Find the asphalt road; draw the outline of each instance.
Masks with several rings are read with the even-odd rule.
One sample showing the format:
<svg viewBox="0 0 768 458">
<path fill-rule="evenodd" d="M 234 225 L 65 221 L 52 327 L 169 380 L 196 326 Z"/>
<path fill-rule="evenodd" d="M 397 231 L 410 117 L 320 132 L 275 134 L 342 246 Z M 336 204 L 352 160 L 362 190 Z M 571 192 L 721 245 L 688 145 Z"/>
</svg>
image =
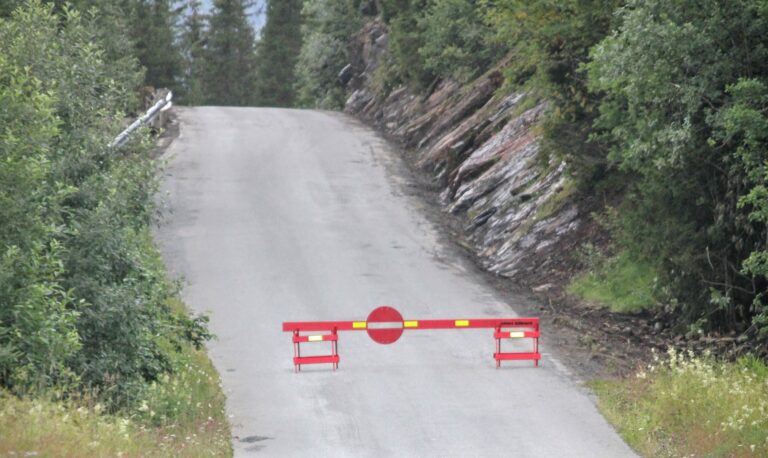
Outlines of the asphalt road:
<svg viewBox="0 0 768 458">
<path fill-rule="evenodd" d="M 282 321 L 363 320 L 374 307 L 384 304 L 396 307 L 408 319 L 515 317 L 515 299 L 503 299 L 453 248 L 442 242 L 438 230 L 424 215 L 423 204 L 394 152 L 375 133 L 341 114 L 312 111 L 208 107 L 180 109 L 181 134 L 165 154 L 170 160 L 163 186 L 168 214 L 156 234 L 171 271 L 186 278 L 184 297 L 194 310 L 211 312 L 211 327 L 219 339 L 210 344 L 210 353 L 221 374 L 228 401 L 237 455 L 291 456 L 424 456 L 619 457 L 633 454 L 601 416 L 586 391 L 575 383 L 546 347 L 546 328 L 542 342 L 543 360 L 538 370 L 530 362 L 508 363 L 498 371 L 492 358 L 494 343 L 491 330 L 463 330 L 407 331 L 397 343 L 385 346 L 373 343 L 363 331 L 340 334 L 341 369 L 334 372 L 327 366 L 306 367 L 300 375 L 293 372 L 291 335 L 280 330 Z"/>
</svg>

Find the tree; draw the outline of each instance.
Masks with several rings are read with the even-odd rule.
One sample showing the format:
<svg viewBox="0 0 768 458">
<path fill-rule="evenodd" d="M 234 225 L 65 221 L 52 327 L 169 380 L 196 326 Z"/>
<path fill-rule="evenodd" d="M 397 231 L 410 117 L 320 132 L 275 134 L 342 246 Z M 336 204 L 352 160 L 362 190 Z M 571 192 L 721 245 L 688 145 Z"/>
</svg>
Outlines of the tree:
<svg viewBox="0 0 768 458">
<path fill-rule="evenodd" d="M 420 19 L 428 5 L 428 0 L 386 0 L 382 2 L 383 17 L 389 22 L 390 30 L 390 48 L 396 77 L 402 82 L 413 83 L 422 87 L 427 87 L 434 79 L 434 74 L 425 67 L 424 61 L 418 50 L 424 45 L 424 36 L 423 23 Z"/>
<path fill-rule="evenodd" d="M 205 61 L 206 55 L 205 50 L 207 38 L 206 23 L 208 17 L 200 12 L 201 2 L 197 0 L 190 0 L 187 5 L 188 12 L 182 24 L 181 37 L 181 45 L 183 60 L 183 68 L 178 99 L 181 103 L 188 105 L 202 105 L 206 99 L 203 86 L 205 75 Z"/>
<path fill-rule="evenodd" d="M 500 57 L 502 47 L 491 40 L 494 31 L 484 20 L 485 11 L 476 0 L 441 0 L 430 2 L 423 16 L 418 19 L 419 29 L 423 30 L 423 42 L 417 53 L 422 58 L 425 69 L 440 77 L 466 82 L 482 73 Z"/>
<path fill-rule="evenodd" d="M 255 35 L 247 16 L 247 10 L 249 3 L 244 0 L 216 0 L 211 14 L 206 53 L 206 63 L 204 85 L 206 103 L 218 105 L 243 106 L 251 105 L 254 99 L 254 89 L 256 61 L 255 52 Z"/>
<path fill-rule="evenodd" d="M 353 0 L 307 0 L 302 11 L 303 19 L 302 33 L 303 41 L 297 65 L 297 80 L 299 101 L 301 105 L 306 106 L 333 109 L 342 108 L 344 101 L 344 91 L 337 81 L 339 72 L 349 62 L 348 43 L 353 33 L 357 31 L 361 23 L 361 18 Z"/>
<path fill-rule="evenodd" d="M 146 69 L 144 84 L 155 87 L 174 88 L 181 73 L 181 55 L 175 41 L 175 25 L 181 11 L 175 8 L 176 0 L 128 0 L 131 34 L 135 46 L 136 54 L 141 64 Z"/>
<path fill-rule="evenodd" d="M 258 62 L 256 74 L 256 105 L 289 107 L 294 105 L 295 97 L 295 71 L 296 61 L 301 48 L 301 8 L 304 0 L 269 0 L 267 8 L 267 21 L 261 33 L 261 38 L 258 45 Z"/>
<path fill-rule="evenodd" d="M 725 328 L 741 328 L 758 310 L 753 309 L 755 300 L 766 293 L 765 271 L 757 261 L 765 250 L 766 238 L 761 187 L 765 181 L 763 167 L 768 158 L 760 129 L 764 122 L 755 114 L 765 107 L 765 80 L 768 75 L 768 13 L 764 2 L 753 0 L 717 0 L 697 1 L 635 0 L 621 10 L 619 29 L 592 49 L 592 62 L 587 65 L 591 90 L 604 94 L 596 124 L 611 147 L 609 158 L 633 179 L 623 212 L 624 244 L 659 265 L 665 281 L 684 305 L 687 319 Z"/>
</svg>

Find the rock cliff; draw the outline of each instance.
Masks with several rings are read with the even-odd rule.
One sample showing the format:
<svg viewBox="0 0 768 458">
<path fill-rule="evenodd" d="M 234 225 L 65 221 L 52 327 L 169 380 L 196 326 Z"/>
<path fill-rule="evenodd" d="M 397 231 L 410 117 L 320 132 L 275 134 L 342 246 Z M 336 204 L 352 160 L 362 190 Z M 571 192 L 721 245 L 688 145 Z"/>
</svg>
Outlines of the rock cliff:
<svg viewBox="0 0 768 458">
<path fill-rule="evenodd" d="M 403 145 L 412 163 L 432 175 L 440 187 L 443 207 L 462 222 L 464 243 L 473 251 L 481 265 L 491 272 L 543 290 L 561 282 L 568 272 L 575 246 L 587 229 L 581 217 L 583 211 L 572 197 L 564 173 L 565 164 L 552 161 L 540 153 L 537 123 L 547 106 L 542 103 L 530 107 L 524 93 L 510 93 L 502 89 L 504 61 L 466 86 L 447 80 L 437 82 L 424 94 L 403 86 L 387 92 L 377 89 L 375 71 L 386 60 L 388 41 L 387 29 L 380 21 L 369 22 L 354 38 L 351 67 L 353 74 L 348 83 L 349 96 L 345 111 L 377 126 Z"/>
</svg>

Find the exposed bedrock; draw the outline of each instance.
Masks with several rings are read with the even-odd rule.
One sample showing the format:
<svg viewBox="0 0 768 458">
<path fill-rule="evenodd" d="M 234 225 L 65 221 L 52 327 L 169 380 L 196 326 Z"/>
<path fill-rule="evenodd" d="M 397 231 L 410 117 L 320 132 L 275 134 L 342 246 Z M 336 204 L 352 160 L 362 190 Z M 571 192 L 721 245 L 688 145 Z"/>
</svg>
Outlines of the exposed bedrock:
<svg viewBox="0 0 768 458">
<path fill-rule="evenodd" d="M 408 87 L 400 87 L 386 93 L 379 89 L 374 74 L 386 59 L 388 42 L 387 31 L 382 22 L 374 21 L 367 24 L 355 37 L 352 44 L 352 66 L 354 74 L 348 86 L 349 94 L 345 111 L 381 128 L 401 143 L 416 166 L 431 174 L 441 187 L 444 209 L 461 219 L 465 239 L 483 267 L 492 272 L 534 286 L 552 281 L 566 273 L 563 260 L 571 256 L 583 226 L 579 206 L 565 189 L 564 164 L 552 162 L 539 152 L 538 124 L 547 105 L 543 103 L 530 107 L 524 93 L 506 93 L 502 90 L 504 61 L 469 84 L 462 85 L 452 81 L 441 81 L 434 84 L 429 93 L 418 93 Z"/>
</svg>

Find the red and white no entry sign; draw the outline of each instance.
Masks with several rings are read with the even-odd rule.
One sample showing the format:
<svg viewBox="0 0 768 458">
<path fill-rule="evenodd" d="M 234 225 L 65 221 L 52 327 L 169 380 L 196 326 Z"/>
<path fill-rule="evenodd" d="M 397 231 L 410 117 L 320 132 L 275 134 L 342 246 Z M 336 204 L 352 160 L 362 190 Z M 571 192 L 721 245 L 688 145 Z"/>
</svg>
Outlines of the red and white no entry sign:
<svg viewBox="0 0 768 458">
<path fill-rule="evenodd" d="M 380 344 L 391 344 L 398 340 L 403 335 L 403 316 L 395 309 L 388 306 L 382 306 L 373 310 L 369 315 L 367 319 L 367 332 L 371 339 Z"/>
</svg>

